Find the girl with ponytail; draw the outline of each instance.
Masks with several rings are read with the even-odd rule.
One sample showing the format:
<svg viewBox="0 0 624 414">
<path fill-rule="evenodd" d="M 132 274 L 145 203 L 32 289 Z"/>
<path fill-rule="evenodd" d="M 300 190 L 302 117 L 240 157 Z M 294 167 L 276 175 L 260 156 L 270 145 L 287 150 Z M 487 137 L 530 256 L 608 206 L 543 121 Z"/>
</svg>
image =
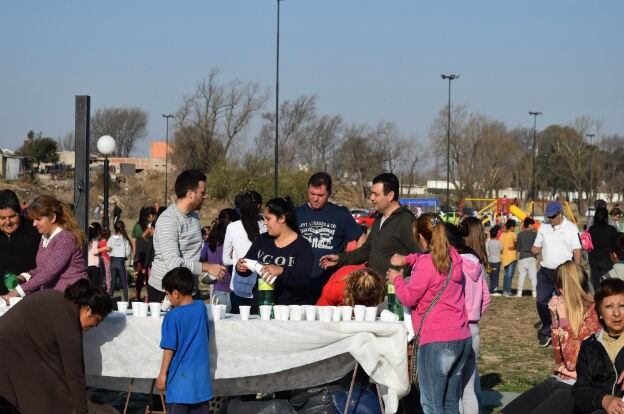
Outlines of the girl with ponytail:
<svg viewBox="0 0 624 414">
<path fill-rule="evenodd" d="M 419 338 L 419 346 L 417 358 L 421 405 L 425 413 L 444 412 L 459 412 L 459 401 L 462 389 L 462 380 L 461 373 L 471 350 L 471 334 L 468 325 L 463 286 L 462 258 L 455 248 L 450 244 L 444 224 L 439 216 L 433 213 L 424 213 L 416 220 L 415 231 L 418 243 L 424 253 L 408 256 L 412 265 L 411 277 L 407 282 L 401 273 L 391 269 L 387 272 L 388 280 L 394 284 L 396 296 L 404 306 L 412 307 L 411 315 L 414 332 L 417 333 L 422 322 Z"/>
<path fill-rule="evenodd" d="M 83 253 L 85 238 L 68 206 L 51 196 L 44 195 L 36 198 L 29 207 L 28 214 L 34 226 L 42 236 L 36 259 L 36 267 L 18 276 L 19 285 L 3 297 L 7 302 L 10 297 L 25 296 L 41 289 L 54 289 L 62 292 L 70 285 L 82 278 L 87 278 L 87 265 Z"/>
<path fill-rule="evenodd" d="M 50 289 L 39 291 L 28 296 L 0 318 L 0 330 L 2 337 L 0 344 L 0 353 L 3 357 L 0 373 L 0 404 L 3 408 L 7 402 L 20 413 L 87 413 L 87 397 L 83 359 L 82 332 L 95 327 L 112 311 L 112 300 L 101 288 L 91 286 L 88 279 L 80 279 L 62 292 Z"/>
</svg>

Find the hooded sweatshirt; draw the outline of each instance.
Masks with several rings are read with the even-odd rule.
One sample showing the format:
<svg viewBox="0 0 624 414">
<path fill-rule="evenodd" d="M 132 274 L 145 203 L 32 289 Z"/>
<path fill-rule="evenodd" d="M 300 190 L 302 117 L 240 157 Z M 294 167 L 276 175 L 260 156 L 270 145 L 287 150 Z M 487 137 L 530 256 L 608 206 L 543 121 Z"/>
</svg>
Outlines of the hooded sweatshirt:
<svg viewBox="0 0 624 414">
<path fill-rule="evenodd" d="M 113 235 L 108 239 L 107 246 L 111 248 L 110 255 L 112 257 L 120 257 L 125 258 L 130 255 L 130 245 L 128 241 L 121 235 Z"/>
<path fill-rule="evenodd" d="M 436 342 L 445 342 L 465 339 L 471 337 L 465 305 L 463 282 L 462 259 L 456 249 L 450 248 L 449 252 L 452 264 L 451 277 L 442 295 L 426 317 L 420 335 L 420 345 Z M 444 285 L 448 273 L 439 273 L 433 263 L 431 253 L 409 256 L 414 260 L 410 279 L 407 283 L 404 278 L 400 276 L 394 279 L 395 292 L 398 299 L 405 306 L 413 307 L 411 313 L 412 325 L 417 334 L 421 319 L 430 304 Z"/>
<path fill-rule="evenodd" d="M 464 274 L 464 284 L 465 306 L 469 323 L 478 323 L 485 312 L 490 302 L 490 296 L 489 291 L 485 277 L 485 270 L 479 261 L 477 257 L 472 254 L 461 254 L 462 260 L 462 270 Z"/>
<path fill-rule="evenodd" d="M 375 270 L 380 275 L 385 275 L 390 265 L 390 258 L 396 253 L 405 255 L 419 250 L 413 235 L 413 226 L 415 218 L 412 212 L 401 205 L 382 223 L 381 217 L 375 220 L 369 232 L 365 243 L 357 249 L 350 252 L 339 254 L 339 266 L 355 264 L 361 264 L 367 262 L 367 266 Z"/>
</svg>

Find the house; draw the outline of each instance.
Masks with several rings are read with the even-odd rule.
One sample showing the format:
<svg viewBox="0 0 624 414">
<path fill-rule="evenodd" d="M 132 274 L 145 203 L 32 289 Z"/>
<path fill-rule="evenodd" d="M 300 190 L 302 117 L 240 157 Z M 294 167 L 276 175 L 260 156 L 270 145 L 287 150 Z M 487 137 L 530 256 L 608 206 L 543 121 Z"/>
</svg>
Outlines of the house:
<svg viewBox="0 0 624 414">
<path fill-rule="evenodd" d="M 8 149 L 0 149 L 0 178 L 8 181 L 13 180 L 18 180 L 21 172 L 26 171 L 27 163 L 27 159 L 23 156 L 17 155 L 12 151 Z"/>
</svg>

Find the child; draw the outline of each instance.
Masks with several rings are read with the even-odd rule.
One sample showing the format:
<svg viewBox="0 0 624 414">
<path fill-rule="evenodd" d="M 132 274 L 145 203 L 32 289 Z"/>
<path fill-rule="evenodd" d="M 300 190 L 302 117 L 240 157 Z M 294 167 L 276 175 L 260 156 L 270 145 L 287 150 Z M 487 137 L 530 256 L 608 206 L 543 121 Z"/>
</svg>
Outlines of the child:
<svg viewBox="0 0 624 414">
<path fill-rule="evenodd" d="M 166 397 L 167 413 L 209 413 L 209 402 L 213 397 L 210 374 L 208 332 L 208 322 L 206 306 L 202 301 L 192 299 L 192 293 L 194 286 L 194 279 L 190 269 L 179 267 L 171 270 L 163 278 L 162 285 L 168 299 L 174 308 L 165 315 L 162 325 L 162 334 L 160 346 L 163 350 L 163 356 L 161 368 L 157 381 L 157 387 L 161 390 L 166 390 Z"/>
<path fill-rule="evenodd" d="M 106 291 L 110 293 L 111 281 L 111 275 L 110 266 L 111 262 L 109 253 L 109 248 L 107 245 L 107 241 L 111 236 L 110 230 L 107 228 L 102 229 L 102 230 L 98 244 L 98 248 L 97 252 L 99 253 L 102 260 L 102 264 L 101 269 L 103 269 L 105 282 L 106 286 Z"/>
<path fill-rule="evenodd" d="M 602 276 L 601 281 L 610 278 L 618 278 L 624 280 L 624 233 L 617 233 L 616 237 L 612 241 L 611 251 L 610 255 L 612 260 L 614 264 L 612 269 L 604 275 Z"/>
<path fill-rule="evenodd" d="M 131 243 L 126 232 L 124 222 L 122 221 L 118 221 L 114 223 L 114 235 L 108 239 L 107 245 L 111 259 L 111 280 L 109 294 L 113 296 L 116 289 L 117 278 L 121 281 L 124 301 L 128 301 L 128 283 L 126 267 L 125 263 L 127 258 L 132 254 Z"/>
<path fill-rule="evenodd" d="M 517 262 L 518 257 L 516 248 L 517 244 L 517 236 L 515 232 L 515 228 L 516 224 L 514 220 L 510 219 L 505 224 L 506 231 L 501 235 L 500 240 L 502 247 L 501 265 L 503 266 L 504 270 L 503 296 L 508 297 L 512 297 L 512 282 Z"/>
<path fill-rule="evenodd" d="M 498 287 L 501 262 L 501 257 L 502 247 L 500 242 L 497 238 L 499 234 L 500 226 L 496 225 L 490 229 L 490 236 L 486 243 L 487 258 L 491 269 L 489 274 L 490 278 L 490 289 L 489 289 L 491 296 L 501 296 L 501 294 L 497 292 Z"/>
</svg>

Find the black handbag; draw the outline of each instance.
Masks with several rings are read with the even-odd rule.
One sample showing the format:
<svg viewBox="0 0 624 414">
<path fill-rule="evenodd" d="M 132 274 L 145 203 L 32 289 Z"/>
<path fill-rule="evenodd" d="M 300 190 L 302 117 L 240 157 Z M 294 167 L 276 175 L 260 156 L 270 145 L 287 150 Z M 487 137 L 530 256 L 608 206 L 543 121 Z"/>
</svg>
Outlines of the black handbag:
<svg viewBox="0 0 624 414">
<path fill-rule="evenodd" d="M 422 317 L 416 334 L 408 344 L 408 366 L 410 381 L 414 385 L 418 386 L 418 378 L 417 363 L 418 355 L 419 339 L 424 322 L 425 319 L 428 314 L 441 297 L 449 282 L 451 277 L 453 267 L 452 260 L 451 261 L 449 271 L 445 281 L 441 289 L 437 294 L 433 301 L 430 303 Z M 409 361 L 410 357 L 412 361 Z"/>
</svg>

